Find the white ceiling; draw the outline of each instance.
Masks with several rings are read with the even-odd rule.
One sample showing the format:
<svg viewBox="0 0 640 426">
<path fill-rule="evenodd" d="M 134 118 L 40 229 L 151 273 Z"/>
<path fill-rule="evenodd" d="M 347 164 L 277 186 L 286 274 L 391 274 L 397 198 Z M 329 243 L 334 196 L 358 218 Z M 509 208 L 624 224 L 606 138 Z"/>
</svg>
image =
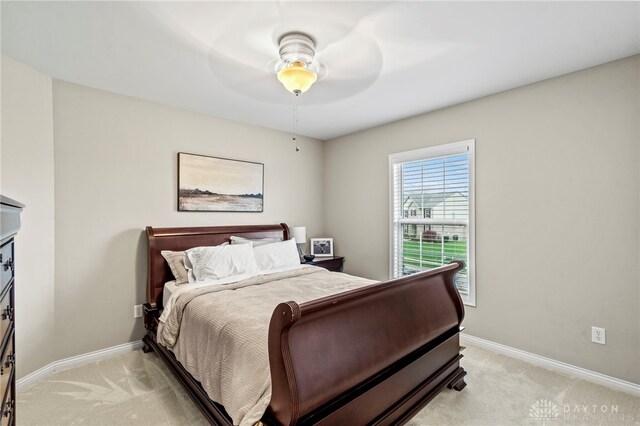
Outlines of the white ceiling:
<svg viewBox="0 0 640 426">
<path fill-rule="evenodd" d="M 640 53 L 640 2 L 294 2 L 2 2 L 2 52 L 55 78 L 286 132 L 291 131 L 293 98 L 266 69 L 269 62 L 277 57 L 277 38 L 289 30 L 307 31 L 318 43 L 318 59 L 329 67 L 328 76 L 300 97 L 300 133 L 324 140 L 628 56 Z"/>
</svg>

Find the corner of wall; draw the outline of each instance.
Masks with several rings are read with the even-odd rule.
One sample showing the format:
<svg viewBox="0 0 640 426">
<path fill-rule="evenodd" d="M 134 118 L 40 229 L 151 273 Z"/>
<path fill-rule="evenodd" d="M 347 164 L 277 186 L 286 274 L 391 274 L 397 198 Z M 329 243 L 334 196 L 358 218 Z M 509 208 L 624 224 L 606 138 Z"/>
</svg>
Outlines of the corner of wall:
<svg viewBox="0 0 640 426">
<path fill-rule="evenodd" d="M 54 354 L 53 296 L 54 290 L 54 226 L 53 121 L 52 78 L 2 54 L 1 73 L 2 86 L 1 165 L 1 192 L 26 204 L 22 217 L 22 227 L 16 238 L 16 348 L 17 360 L 16 365 L 17 377 L 22 377 L 52 362 Z"/>
</svg>

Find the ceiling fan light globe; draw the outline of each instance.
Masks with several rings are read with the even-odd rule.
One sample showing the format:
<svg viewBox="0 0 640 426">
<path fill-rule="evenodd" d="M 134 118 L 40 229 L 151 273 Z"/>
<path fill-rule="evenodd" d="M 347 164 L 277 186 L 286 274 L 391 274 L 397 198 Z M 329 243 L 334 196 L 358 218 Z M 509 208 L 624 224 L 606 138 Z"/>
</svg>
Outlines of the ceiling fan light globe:
<svg viewBox="0 0 640 426">
<path fill-rule="evenodd" d="M 304 66 L 304 64 L 298 63 L 294 63 L 289 66 L 284 68 L 278 72 L 278 79 L 289 92 L 296 93 L 305 93 L 313 84 L 317 79 L 317 74 Z"/>
</svg>

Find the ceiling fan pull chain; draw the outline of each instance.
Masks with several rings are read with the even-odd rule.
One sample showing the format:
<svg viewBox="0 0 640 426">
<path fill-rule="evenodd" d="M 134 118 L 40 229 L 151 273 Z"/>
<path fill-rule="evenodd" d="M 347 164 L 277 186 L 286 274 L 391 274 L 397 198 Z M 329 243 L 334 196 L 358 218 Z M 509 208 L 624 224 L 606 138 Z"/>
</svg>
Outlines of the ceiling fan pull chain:
<svg viewBox="0 0 640 426">
<path fill-rule="evenodd" d="M 298 130 L 298 97 L 299 93 L 295 93 L 294 103 L 293 114 L 293 133 L 292 140 L 296 143 L 296 147 L 295 148 L 297 153 L 300 150 L 297 142 Z"/>
</svg>

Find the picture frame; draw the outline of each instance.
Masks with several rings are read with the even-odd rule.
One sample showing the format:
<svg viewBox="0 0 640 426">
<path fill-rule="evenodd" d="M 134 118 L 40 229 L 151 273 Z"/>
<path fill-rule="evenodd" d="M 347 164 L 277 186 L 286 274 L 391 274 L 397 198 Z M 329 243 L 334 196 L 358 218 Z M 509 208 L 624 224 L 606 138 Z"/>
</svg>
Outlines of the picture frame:
<svg viewBox="0 0 640 426">
<path fill-rule="evenodd" d="M 264 211 L 264 164 L 261 163 L 179 152 L 178 157 L 178 170 L 177 203 L 178 211 L 215 212 L 249 212 L 260 213 Z"/>
<path fill-rule="evenodd" d="M 317 257 L 334 257 L 334 251 L 333 238 L 311 238 L 310 241 L 311 250 L 311 254 Z"/>
</svg>

